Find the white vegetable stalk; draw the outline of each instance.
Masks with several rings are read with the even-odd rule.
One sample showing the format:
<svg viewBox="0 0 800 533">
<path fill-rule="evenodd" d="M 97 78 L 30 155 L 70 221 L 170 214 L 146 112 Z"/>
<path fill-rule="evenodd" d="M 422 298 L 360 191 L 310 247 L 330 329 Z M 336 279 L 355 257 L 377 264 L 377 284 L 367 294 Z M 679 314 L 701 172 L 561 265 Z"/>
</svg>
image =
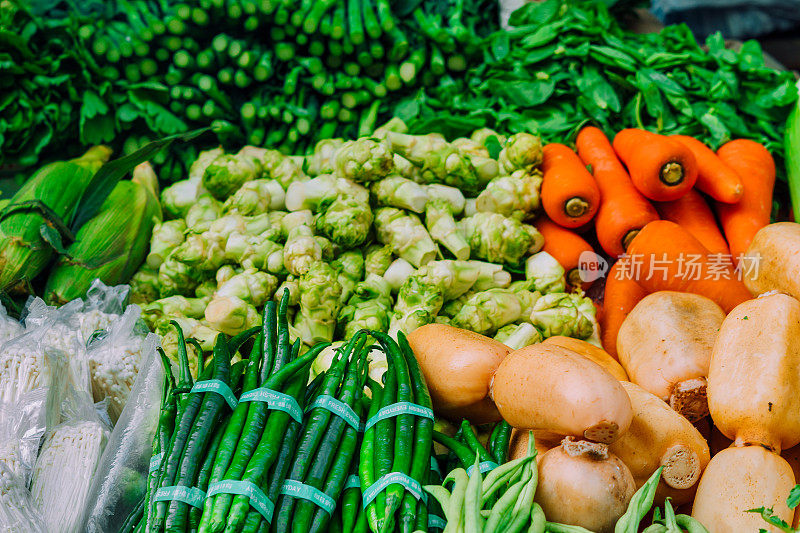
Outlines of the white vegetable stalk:
<svg viewBox="0 0 800 533">
<path fill-rule="evenodd" d="M 393 293 L 397 293 L 403 284 L 416 270 L 413 265 L 404 259 L 398 258 L 394 261 L 393 261 L 387 269 L 384 275 L 384 279 L 387 281 L 391 288 Z"/>
<path fill-rule="evenodd" d="M 505 288 L 509 286 L 511 282 L 511 274 L 504 270 L 502 265 L 478 261 L 471 261 L 471 263 L 481 268 L 476 281 L 472 288 L 475 292 L 487 290 L 493 288 Z"/>
<path fill-rule="evenodd" d="M 92 478 L 108 438 L 107 431 L 96 421 L 85 421 L 77 423 L 70 423 L 59 426 L 46 438 L 35 467 L 31 490 L 34 501 L 42 511 L 48 533 L 72 533 L 77 532 L 82 519 Z"/>
<path fill-rule="evenodd" d="M 48 386 L 51 382 L 52 372 L 50 362 L 45 354 L 36 346 L 25 348 L 16 345 L 8 347 L 0 353 L 0 403 L 13 404 L 25 394 L 35 389 Z"/>
<path fill-rule="evenodd" d="M 46 531 L 41 514 L 33 503 L 30 492 L 26 489 L 22 481 L 16 476 L 0 460 L 0 528 L 7 533 L 26 533 Z"/>
</svg>

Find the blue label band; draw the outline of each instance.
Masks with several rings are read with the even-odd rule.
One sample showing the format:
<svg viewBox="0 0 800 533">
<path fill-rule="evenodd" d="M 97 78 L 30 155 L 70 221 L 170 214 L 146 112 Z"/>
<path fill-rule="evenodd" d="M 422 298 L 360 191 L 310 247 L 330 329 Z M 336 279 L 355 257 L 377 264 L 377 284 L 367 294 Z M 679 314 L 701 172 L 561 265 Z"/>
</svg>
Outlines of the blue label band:
<svg viewBox="0 0 800 533">
<path fill-rule="evenodd" d="M 428 418 L 434 421 L 434 415 L 433 410 L 410 402 L 399 402 L 387 406 L 381 409 L 372 417 L 366 423 L 365 430 L 373 426 L 378 422 L 383 420 L 401 415 L 408 414 L 415 416 Z"/>
<path fill-rule="evenodd" d="M 447 521 L 443 518 L 432 514 L 428 516 L 428 527 L 433 528 L 444 529 L 447 525 Z"/>
<path fill-rule="evenodd" d="M 215 380 L 210 380 L 200 381 L 195 383 L 190 392 L 194 393 L 205 392 L 213 392 L 221 395 L 232 410 L 238 405 L 238 401 L 229 386 L 225 383 L 219 380 Z"/>
<path fill-rule="evenodd" d="M 171 486 L 158 488 L 153 499 L 156 501 L 180 501 L 196 508 L 202 509 L 206 496 L 205 492 L 195 487 L 177 486 Z"/>
<path fill-rule="evenodd" d="M 239 402 L 254 401 L 267 403 L 268 407 L 273 410 L 279 410 L 287 413 L 295 420 L 299 423 L 302 423 L 303 416 L 303 412 L 295 398 L 286 394 L 267 388 L 257 388 L 243 394 L 240 398 Z"/>
<path fill-rule="evenodd" d="M 498 464 L 491 461 L 486 461 L 479 463 L 479 470 L 481 474 L 483 474 L 489 471 L 493 470 L 499 466 Z M 471 477 L 473 470 L 474 472 L 475 465 L 471 465 L 467 470 L 467 475 Z"/>
<path fill-rule="evenodd" d="M 361 486 L 360 481 L 360 477 L 354 474 L 348 477 L 343 490 L 346 490 L 352 488 L 359 488 L 359 490 Z"/>
<path fill-rule="evenodd" d="M 267 522 L 271 522 L 274 511 L 274 504 L 266 495 L 261 488 L 251 482 L 238 480 L 224 480 L 212 484 L 209 488 L 208 493 L 208 498 L 218 494 L 232 494 L 245 496 L 250 499 L 250 506 L 254 508 L 258 513 L 262 515 Z"/>
<path fill-rule="evenodd" d="M 325 511 L 331 516 L 336 508 L 336 500 L 316 488 L 295 480 L 286 480 L 283 485 L 280 493 L 295 498 L 301 498 L 310 501 Z"/>
<path fill-rule="evenodd" d="M 432 454 L 431 459 L 431 464 L 430 466 L 432 471 L 436 473 L 441 477 L 443 475 L 441 471 L 440 467 L 436 459 Z"/>
<path fill-rule="evenodd" d="M 362 426 L 360 418 L 350 406 L 329 395 L 319 395 L 316 399 L 306 410 L 306 413 L 317 407 L 325 409 L 344 420 L 349 425 L 358 431 L 362 431 Z"/>
<path fill-rule="evenodd" d="M 406 474 L 398 472 L 391 472 L 382 477 L 369 487 L 363 491 L 363 507 L 366 508 L 377 496 L 381 492 L 393 484 L 400 484 L 414 496 L 418 500 L 423 499 L 423 501 L 428 500 L 424 492 L 420 483 Z"/>
<path fill-rule="evenodd" d="M 154 472 L 160 469 L 160 467 L 163 455 L 161 452 L 151 457 L 149 465 L 149 472 Z"/>
</svg>

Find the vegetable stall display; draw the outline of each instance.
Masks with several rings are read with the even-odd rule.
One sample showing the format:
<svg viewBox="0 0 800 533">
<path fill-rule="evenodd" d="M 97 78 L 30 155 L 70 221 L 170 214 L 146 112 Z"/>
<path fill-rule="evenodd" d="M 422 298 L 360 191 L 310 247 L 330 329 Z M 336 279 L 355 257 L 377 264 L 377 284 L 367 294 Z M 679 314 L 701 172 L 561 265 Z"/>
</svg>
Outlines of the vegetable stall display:
<svg viewBox="0 0 800 533">
<path fill-rule="evenodd" d="M 684 25 L 638 36 L 618 22 L 626 3 L 556 0 L 528 3 L 512 14 L 508 29 L 496 24 L 497 3 L 489 0 L 160 1 L 6 2 L 0 2 L 3 72 L 0 76 L 0 449 L 0 529 L 48 532 L 411 532 L 722 533 L 730 531 L 795 531 L 800 477 L 800 421 L 797 414 L 800 226 L 785 219 L 785 179 L 797 201 L 798 93 L 791 73 L 768 69 L 755 41 L 731 50 L 717 33 L 701 48 Z"/>
</svg>

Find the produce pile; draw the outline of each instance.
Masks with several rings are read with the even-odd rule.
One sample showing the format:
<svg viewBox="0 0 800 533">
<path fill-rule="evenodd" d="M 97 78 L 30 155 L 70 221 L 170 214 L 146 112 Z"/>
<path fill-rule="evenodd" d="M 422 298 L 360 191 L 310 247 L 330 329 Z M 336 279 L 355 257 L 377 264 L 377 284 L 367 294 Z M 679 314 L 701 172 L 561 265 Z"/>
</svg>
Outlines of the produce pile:
<svg viewBox="0 0 800 533">
<path fill-rule="evenodd" d="M 0 163 L 32 165 L 42 153 L 50 157 L 74 146 L 108 143 L 128 154 L 152 139 L 208 125 L 216 119 L 227 125 L 219 139 L 227 143 L 278 146 L 286 153 L 306 153 L 320 138 L 353 137 L 373 130 L 378 116 L 386 118 L 395 92 L 434 83 L 445 71 L 460 72 L 481 59 L 480 38 L 497 29 L 497 3 L 491 0 L 463 0 L 452 3 L 417 1 L 400 4 L 383 0 L 325 0 L 320 2 L 203 0 L 198 2 L 158 1 L 57 1 L 25 8 L 25 2 L 5 1 L 0 12 L 0 29 L 9 32 L 9 74 L 2 86 L 11 88 L 2 105 L 10 119 L 0 121 Z M 194 147 L 182 147 L 171 156 L 164 152 L 153 159 L 160 176 L 165 182 L 181 179 L 198 154 Z"/>
<path fill-rule="evenodd" d="M 155 228 L 145 266 L 132 277 L 133 301 L 143 305 L 145 321 L 165 337 L 165 347 L 175 353 L 169 320 L 176 320 L 209 351 L 219 331 L 232 336 L 258 324 L 258 308 L 288 287 L 291 293 L 292 338 L 300 338 L 307 345 L 352 337 L 360 328 L 406 333 L 431 322 L 447 323 L 498 338 L 519 347 L 555 334 L 589 338 L 596 332 L 593 303 L 579 292 L 566 292 L 563 268 L 548 254 L 537 253 L 545 240 L 530 222 L 539 208 L 542 150 L 538 137 L 519 133 L 508 138 L 486 129 L 448 143 L 439 135 L 414 136 L 403 133 L 405 124 L 395 119 L 371 136 L 350 141 L 322 140 L 308 158 L 285 156 L 276 151 L 249 146 L 232 155 L 220 149 L 203 152 L 191 168 L 190 177 L 162 191 L 165 220 Z"/>
</svg>

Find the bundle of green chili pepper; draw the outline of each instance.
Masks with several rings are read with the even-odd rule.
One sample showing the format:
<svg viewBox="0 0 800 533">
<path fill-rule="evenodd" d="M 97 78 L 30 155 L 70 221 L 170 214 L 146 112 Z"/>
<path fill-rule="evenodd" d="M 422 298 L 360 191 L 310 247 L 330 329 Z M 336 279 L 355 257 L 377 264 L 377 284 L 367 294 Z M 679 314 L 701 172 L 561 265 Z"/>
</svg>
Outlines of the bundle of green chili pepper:
<svg viewBox="0 0 800 533">
<path fill-rule="evenodd" d="M 240 386 L 245 363 L 241 362 L 231 366 L 231 357 L 249 336 L 241 335 L 229 340 L 223 335 L 219 336 L 214 348 L 212 364 L 204 369 L 199 361 L 198 383 L 192 384 L 185 339 L 179 325 L 173 322 L 179 336 L 179 381 L 175 383 L 168 360 L 163 352 L 159 350 L 165 369 L 165 386 L 158 426 L 154 442 L 154 454 L 151 460 L 151 470 L 147 479 L 147 490 L 143 501 L 127 521 L 123 531 L 186 531 L 190 523 L 198 517 L 189 504 L 203 494 L 208 479 L 209 457 L 213 457 L 220 444 L 221 430 L 228 419 L 225 390 L 233 397 Z"/>
<path fill-rule="evenodd" d="M 203 353 L 195 339 L 185 340 L 179 325 L 173 322 L 178 334 L 179 377 L 176 384 L 165 354 L 159 351 L 166 369 L 164 391 L 145 497 L 126 521 L 123 531 L 174 532 L 201 531 L 268 531 L 270 522 L 269 502 L 274 502 L 278 495 L 269 491 L 268 481 L 274 484 L 272 467 L 280 450 L 293 447 L 297 436 L 297 422 L 292 422 L 292 417 L 302 420 L 302 407 L 310 395 L 304 392 L 311 363 L 327 345 L 321 343 L 300 357 L 300 341 L 290 346 L 287 313 L 289 295 L 287 291 L 279 304 L 267 303 L 262 324 L 231 338 L 219 334 L 214 348 L 213 363 L 204 369 L 200 360 L 197 383 L 192 383 L 186 346 L 188 341 Z M 243 355 L 249 350 L 249 355 L 231 367 L 232 356 L 239 352 Z M 265 499 L 251 503 L 251 497 Z M 226 403 L 233 408 L 229 415 Z"/>
<path fill-rule="evenodd" d="M 283 479 L 275 480 L 276 475 L 272 468 L 284 447 L 294 447 L 297 435 L 293 420 L 302 420 L 302 408 L 306 399 L 305 389 L 310 364 L 327 345 L 321 343 L 300 357 L 300 341 L 290 345 L 287 313 L 289 296 L 288 289 L 283 295 L 276 314 L 275 302 L 268 303 L 258 340 L 251 355 L 244 381 L 243 394 L 224 432 L 221 445 L 212 465 L 209 486 L 234 486 L 247 488 L 238 492 L 210 491 L 204 503 L 198 531 L 252 532 L 268 531 L 272 518 L 268 506 L 276 497 L 271 488 L 282 483 Z M 256 487 L 262 492 L 254 492 Z"/>
<path fill-rule="evenodd" d="M 418 363 L 403 333 L 399 332 L 397 344 L 385 333 L 371 332 L 387 356 L 388 367 L 384 376 L 383 388 L 374 390 L 360 453 L 359 473 L 368 526 L 373 532 L 398 530 L 405 532 L 428 530 L 428 510 L 421 486 L 428 478 L 431 467 L 433 418 L 431 398 Z"/>
<path fill-rule="evenodd" d="M 356 455 L 363 410 L 362 396 L 367 377 L 368 364 L 366 348 L 367 332 L 362 330 L 351 339 L 346 346 L 338 350 L 332 365 L 321 380 L 313 402 L 306 414 L 300 438 L 296 446 L 289 449 L 286 460 L 275 465 L 285 478 L 276 507 L 273 530 L 280 533 L 289 531 L 305 533 L 325 531 L 347 482 L 353 459 Z M 348 513 L 354 511 L 348 502 Z"/>
</svg>

